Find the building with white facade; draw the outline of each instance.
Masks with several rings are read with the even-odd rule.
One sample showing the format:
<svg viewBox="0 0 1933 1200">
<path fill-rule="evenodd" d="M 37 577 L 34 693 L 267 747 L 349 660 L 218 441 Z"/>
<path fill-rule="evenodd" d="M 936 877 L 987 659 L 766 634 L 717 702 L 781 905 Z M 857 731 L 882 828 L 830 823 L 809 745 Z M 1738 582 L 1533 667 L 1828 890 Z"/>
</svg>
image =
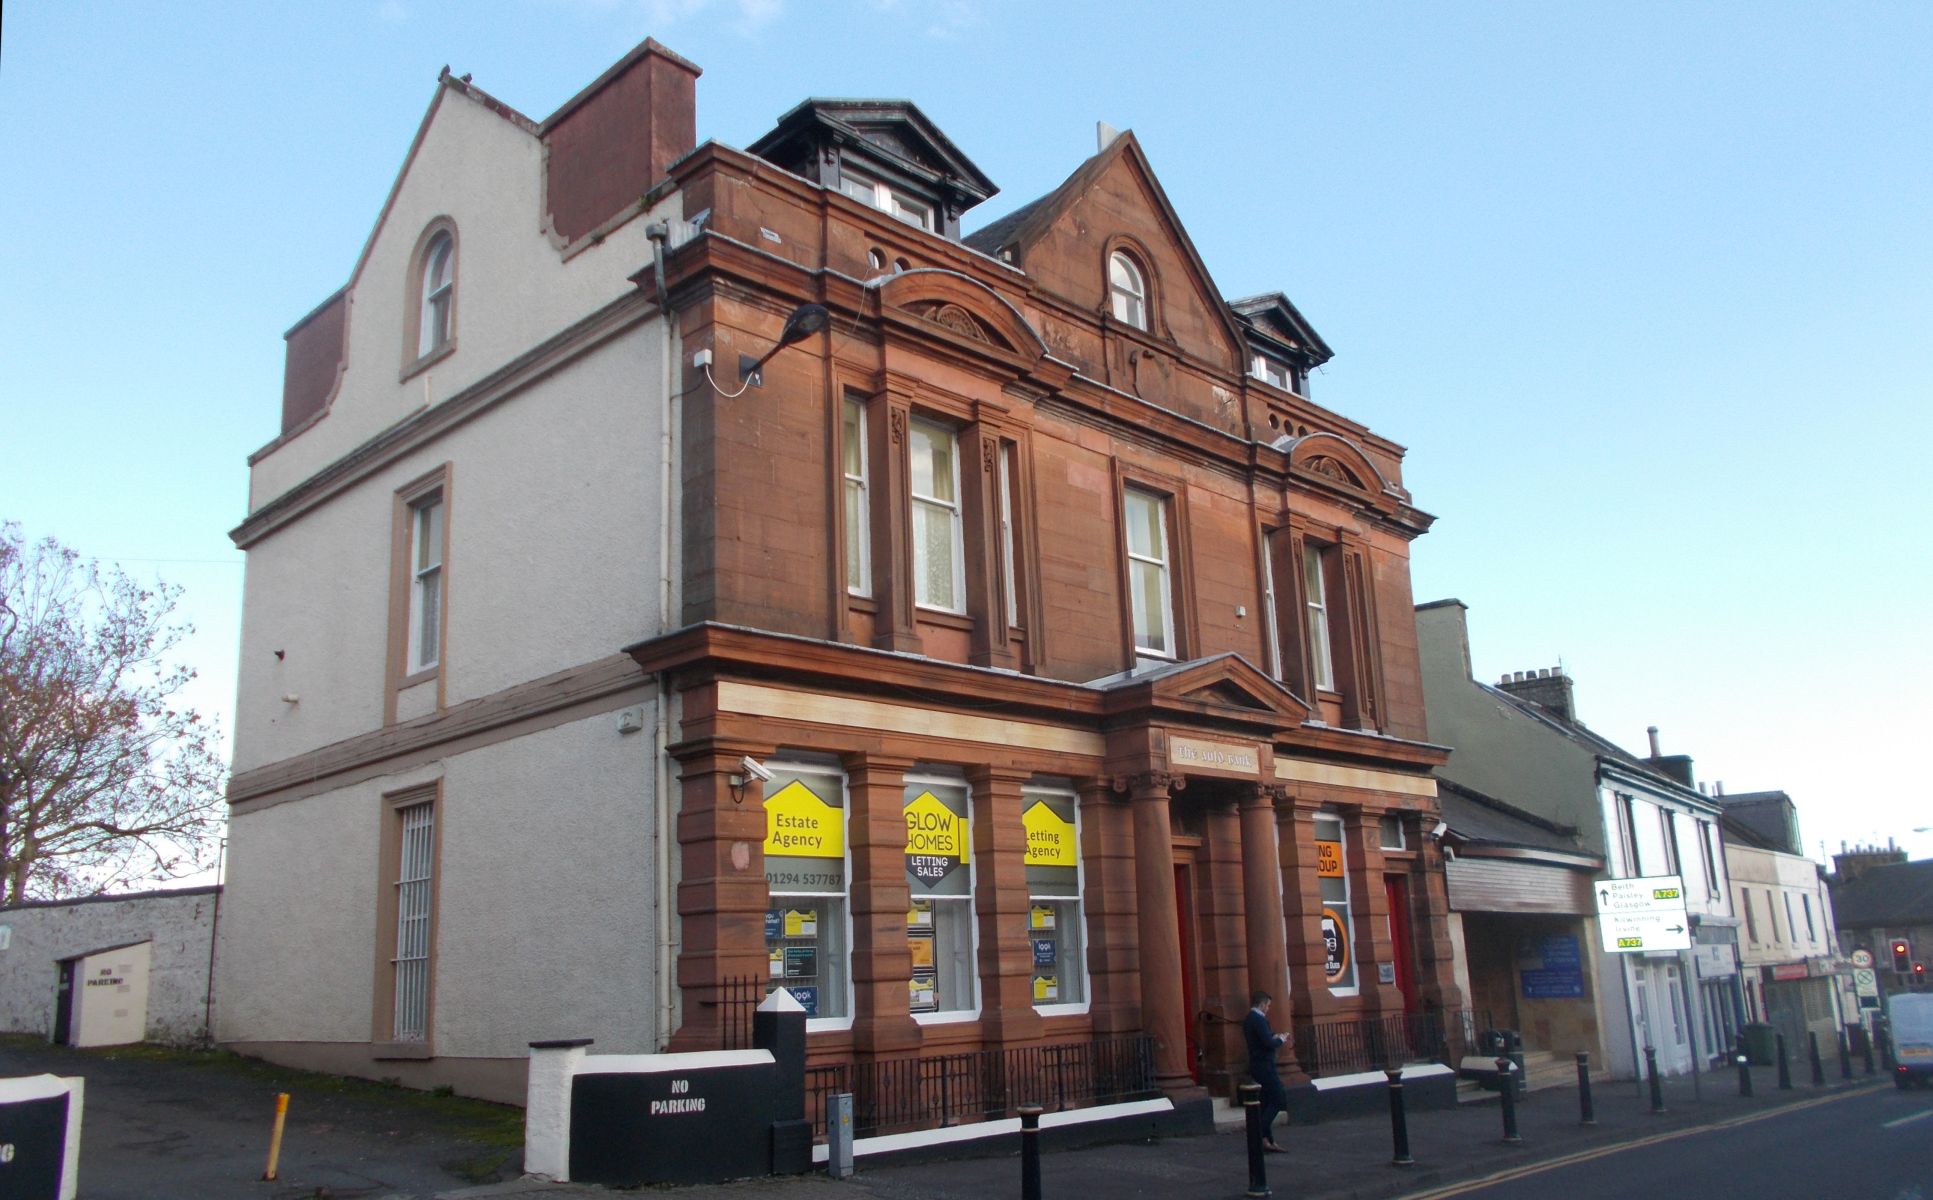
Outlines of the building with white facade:
<svg viewBox="0 0 1933 1200">
<path fill-rule="evenodd" d="M 1649 757 L 1638 758 L 1587 728 L 1576 716 L 1572 681 L 1559 669 L 1512 674 L 1493 686 L 1475 680 L 1471 672 L 1466 608 L 1460 601 L 1444 600 L 1417 607 L 1427 713 L 1432 734 L 1456 749 L 1438 774 L 1454 784 L 1572 831 L 1579 851 L 1602 862 L 1600 879 L 1681 876 L 1692 947 L 1686 951 L 1606 952 L 1596 916 L 1582 917 L 1569 897 L 1544 911 L 1578 920 L 1587 929 L 1601 1045 L 1611 1071 L 1628 1077 L 1640 1068 L 1646 1046 L 1656 1050 L 1660 1069 L 1676 1075 L 1716 1056 L 1735 1038 L 1738 1022 L 1736 943 L 1717 804 L 1692 783 L 1690 759 L 1660 754 L 1654 735 Z M 1515 986 L 1520 997 L 1525 988 L 1520 965 Z"/>
<path fill-rule="evenodd" d="M 1716 795 L 1723 812 L 1727 864 L 1734 910 L 1741 920 L 1738 942 L 1745 1019 L 1770 1024 L 1785 1037 L 1795 1053 L 1804 1053 L 1807 1032 L 1816 1033 L 1828 1051 L 1853 1015 L 1856 1002 L 1849 1003 L 1850 967 L 1840 955 L 1832 899 L 1823 866 L 1803 854 L 1795 805 L 1784 791 Z"/>
</svg>

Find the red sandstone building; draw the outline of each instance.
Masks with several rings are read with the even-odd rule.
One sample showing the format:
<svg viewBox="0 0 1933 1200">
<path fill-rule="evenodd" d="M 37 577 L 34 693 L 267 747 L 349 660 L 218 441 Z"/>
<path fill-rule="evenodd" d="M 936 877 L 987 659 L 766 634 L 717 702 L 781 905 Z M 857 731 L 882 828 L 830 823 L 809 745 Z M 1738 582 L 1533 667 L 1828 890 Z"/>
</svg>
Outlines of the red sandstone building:
<svg viewBox="0 0 1933 1200">
<path fill-rule="evenodd" d="M 1402 447 L 1309 399 L 1309 373 L 1331 355 L 1280 294 L 1226 301 L 1128 132 L 1109 142 L 1050 193 L 962 238 L 962 219 L 997 190 L 915 105 L 903 101 L 806 101 L 745 148 L 693 143 L 695 68 L 650 42 L 540 123 L 447 76 L 418 143 L 433 149 L 438 106 L 486 113 L 528 141 L 543 218 L 513 226 L 547 236 L 563 273 L 629 245 L 635 256 L 618 288 L 543 340 L 490 344 L 484 308 L 501 301 L 479 278 L 494 234 L 460 214 L 418 229 L 386 216 L 350 287 L 292 332 L 283 435 L 260 454 L 248 522 L 253 630 L 288 627 L 306 567 L 258 581 L 257 547 L 287 546 L 273 564 L 316 559 L 318 512 L 406 442 L 421 452 L 372 488 L 395 494 L 387 653 L 360 686 L 382 702 L 368 727 L 255 750 L 245 718 L 234 786 L 237 828 L 224 1040 L 263 1053 L 306 1040 L 247 997 L 270 985 L 248 962 L 273 920 L 302 904 L 344 904 L 343 931 L 375 919 L 368 1042 L 328 1040 L 332 1049 L 279 1056 L 508 1092 L 521 1040 L 594 1035 L 601 1049 L 710 1049 L 729 1037 L 743 980 L 788 987 L 807 1006 L 814 1064 L 1079 1045 L 1147 1034 L 1159 1086 L 1226 1090 L 1243 1059 L 1238 1023 L 1255 988 L 1277 995 L 1277 1027 L 1302 1036 L 1283 1054 L 1291 1075 L 1424 1049 L 1417 1033 L 1461 1009 L 1446 934 L 1432 745 L 1423 718 L 1408 555 L 1430 522 L 1401 484 Z M 520 851 L 540 855 L 608 790 L 665 834 L 658 870 L 633 867 L 620 830 L 577 839 L 569 876 L 599 882 L 661 935 L 651 997 L 574 999 L 568 1028 L 538 1001 L 470 972 L 493 805 L 543 818 L 517 825 Z M 560 407 L 585 372 L 630 347 L 641 434 L 625 469 L 553 478 L 536 500 L 503 499 L 497 483 L 539 456 L 540 439 L 507 423 L 541 391 Z M 350 412 L 360 289 L 399 288 L 404 392 L 420 383 L 428 402 L 260 484 L 267 459 Z M 294 815 L 337 796 L 367 808 L 376 888 L 345 900 L 308 895 L 266 866 Z M 588 650 L 484 680 L 477 664 L 512 650 L 502 598 L 575 613 L 581 591 L 624 613 Z M 520 896 L 558 971 L 590 973 L 622 940 L 552 882 Z M 612 523 L 664 528 L 623 553 L 511 568 L 567 536 L 565 511 L 580 491 L 611 495 Z M 506 790 L 531 740 L 584 724 L 576 778 L 548 799 Z M 663 748 L 587 768 L 618 731 L 657 725 Z M 531 427 L 585 445 L 633 436 L 625 420 Z M 432 398 L 422 360 L 471 352 L 478 364 Z M 830 317 L 746 375 L 808 304 Z M 251 702 L 272 709 L 289 667 L 278 645 Z M 485 751 L 511 766 L 464 777 L 460 756 Z M 397 280 L 376 279 L 383 237 L 399 241 Z M 391 213 L 416 189 L 442 186 L 408 166 Z M 641 511 L 625 512 L 619 479 L 642 478 Z M 406 942 L 410 896 L 429 897 Z"/>
</svg>

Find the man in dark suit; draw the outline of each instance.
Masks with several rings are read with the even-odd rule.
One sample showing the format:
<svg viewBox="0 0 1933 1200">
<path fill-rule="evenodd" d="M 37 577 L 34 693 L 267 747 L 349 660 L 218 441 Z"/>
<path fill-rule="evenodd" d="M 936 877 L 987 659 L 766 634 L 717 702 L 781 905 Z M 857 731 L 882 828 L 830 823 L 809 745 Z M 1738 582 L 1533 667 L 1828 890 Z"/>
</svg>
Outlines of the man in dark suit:
<svg viewBox="0 0 1933 1200">
<path fill-rule="evenodd" d="M 1260 1108 L 1264 1150 L 1281 1153 L 1282 1149 L 1272 1138 L 1272 1126 L 1276 1118 L 1286 1110 L 1287 1100 L 1285 1089 L 1279 1078 L 1275 1061 L 1276 1050 L 1286 1041 L 1285 1036 L 1274 1032 L 1267 1016 L 1273 999 L 1266 991 L 1256 990 L 1251 997 L 1252 1007 L 1244 1018 L 1243 1027 L 1248 1057 L 1249 1073 L 1261 1089 Z"/>
</svg>

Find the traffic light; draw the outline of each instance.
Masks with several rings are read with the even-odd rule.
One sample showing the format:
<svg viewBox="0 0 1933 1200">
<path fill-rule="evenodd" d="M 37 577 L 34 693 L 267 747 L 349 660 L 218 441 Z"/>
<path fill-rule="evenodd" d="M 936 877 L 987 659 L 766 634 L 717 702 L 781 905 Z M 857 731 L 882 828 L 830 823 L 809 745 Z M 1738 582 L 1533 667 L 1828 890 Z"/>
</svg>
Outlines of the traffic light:
<svg viewBox="0 0 1933 1200">
<path fill-rule="evenodd" d="M 1911 970 L 1910 945 L 1905 939 L 1894 939 L 1891 943 L 1891 949 L 1893 961 L 1893 971 L 1900 973 L 1907 973 Z"/>
</svg>

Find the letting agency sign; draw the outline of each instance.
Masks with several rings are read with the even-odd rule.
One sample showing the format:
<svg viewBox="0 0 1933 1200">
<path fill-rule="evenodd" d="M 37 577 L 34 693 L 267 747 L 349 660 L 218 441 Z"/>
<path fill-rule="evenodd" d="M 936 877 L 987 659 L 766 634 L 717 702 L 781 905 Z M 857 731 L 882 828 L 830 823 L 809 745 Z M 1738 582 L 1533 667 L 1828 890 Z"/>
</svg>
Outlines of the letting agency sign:
<svg viewBox="0 0 1933 1200">
<path fill-rule="evenodd" d="M 1688 950 L 1692 943 L 1680 875 L 1598 881 L 1592 884 L 1597 900 L 1602 949 L 1608 953 Z"/>
</svg>

